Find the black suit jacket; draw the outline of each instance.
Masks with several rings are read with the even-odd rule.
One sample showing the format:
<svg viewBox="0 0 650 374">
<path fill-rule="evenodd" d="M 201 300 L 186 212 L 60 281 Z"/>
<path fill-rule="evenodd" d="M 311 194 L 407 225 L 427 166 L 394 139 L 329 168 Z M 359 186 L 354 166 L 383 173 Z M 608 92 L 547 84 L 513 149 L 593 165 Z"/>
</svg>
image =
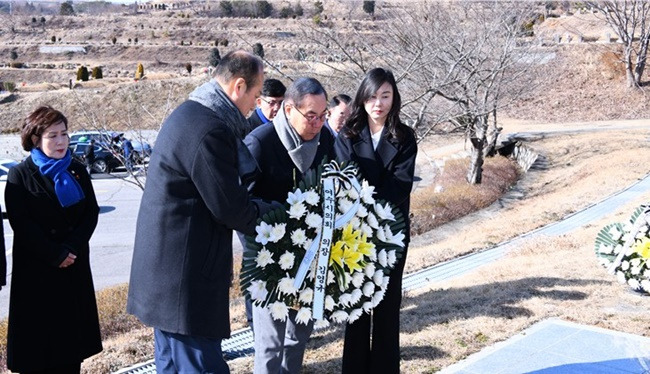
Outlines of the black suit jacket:
<svg viewBox="0 0 650 374">
<path fill-rule="evenodd" d="M 263 121 L 260 117 L 257 112 L 255 109 L 248 119 L 248 121 L 250 125 L 251 131 L 264 124 L 269 123 L 269 121 Z"/>
<path fill-rule="evenodd" d="M 251 194 L 262 199 L 282 202 L 286 201 L 288 193 L 293 190 L 304 176 L 293 162 L 281 141 L 273 125 L 258 127 L 245 138 L 244 142 L 257 162 L 260 170 L 251 188 Z M 321 128 L 318 150 L 310 168 L 317 167 L 326 157 L 326 162 L 334 158 L 334 139 L 328 129 Z"/>
<path fill-rule="evenodd" d="M 359 166 L 362 177 L 375 187 L 376 194 L 375 199 L 381 199 L 390 202 L 401 210 L 405 218 L 407 225 L 405 232 L 407 242 L 410 237 L 409 233 L 410 225 L 409 215 L 410 203 L 410 196 L 413 184 L 417 146 L 415 135 L 411 129 L 407 128 L 406 135 L 402 141 L 387 136 L 387 131 L 385 127 L 375 152 L 373 148 L 370 131 L 367 126 L 357 137 L 348 138 L 348 130 L 344 128 L 336 138 L 335 147 L 337 159 L 341 161 L 352 160 Z"/>
<path fill-rule="evenodd" d="M 240 184 L 238 147 L 242 143 L 225 123 L 225 119 L 217 113 L 194 101 L 185 101 L 165 120 L 156 142 L 156 148 L 151 157 L 146 184 L 138 216 L 131 272 L 127 311 L 135 315 L 144 323 L 164 331 L 186 335 L 219 338 L 227 337 L 230 333 L 229 308 L 229 294 L 232 266 L 232 229 L 253 234 L 258 215 L 258 208 L 249 198 L 247 189 Z"/>
<path fill-rule="evenodd" d="M 0 249 L 1 253 L 0 260 L 0 290 L 6 283 L 6 250 L 4 240 L 4 229 L 2 220 L 3 218 L 3 213 L 0 208 Z"/>
<path fill-rule="evenodd" d="M 25 161 L 10 169 L 5 194 L 8 218 L 14 232 L 12 279 L 10 297 L 7 358 L 7 367 L 13 371 L 31 372 L 81 361 L 102 349 L 95 295 L 89 260 L 89 240 L 97 225 L 99 209 L 88 173 L 82 164 L 73 161 L 68 170 L 79 183 L 85 196 L 83 200 L 67 208 L 61 206 L 55 194 L 52 180 L 41 174 L 29 156 Z M 67 268 L 57 267 L 72 252 L 77 256 L 73 265 Z"/>
</svg>

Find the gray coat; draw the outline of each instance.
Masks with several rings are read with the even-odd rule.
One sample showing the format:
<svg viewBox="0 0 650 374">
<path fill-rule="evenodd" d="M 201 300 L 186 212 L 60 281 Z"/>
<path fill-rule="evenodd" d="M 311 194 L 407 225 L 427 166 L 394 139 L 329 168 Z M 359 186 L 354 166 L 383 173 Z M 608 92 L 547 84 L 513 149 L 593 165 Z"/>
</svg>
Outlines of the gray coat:
<svg viewBox="0 0 650 374">
<path fill-rule="evenodd" d="M 241 141 L 225 121 L 234 107 L 226 107 L 216 112 L 194 101 L 185 101 L 167 118 L 158 136 L 149 167 L 146 185 L 139 210 L 131 272 L 127 311 L 136 316 L 144 323 L 164 331 L 186 335 L 221 338 L 229 336 L 229 289 L 231 282 L 232 256 L 232 229 L 252 234 L 258 217 L 258 207 L 249 200 L 246 188 L 240 185 L 238 166 Z"/>
</svg>

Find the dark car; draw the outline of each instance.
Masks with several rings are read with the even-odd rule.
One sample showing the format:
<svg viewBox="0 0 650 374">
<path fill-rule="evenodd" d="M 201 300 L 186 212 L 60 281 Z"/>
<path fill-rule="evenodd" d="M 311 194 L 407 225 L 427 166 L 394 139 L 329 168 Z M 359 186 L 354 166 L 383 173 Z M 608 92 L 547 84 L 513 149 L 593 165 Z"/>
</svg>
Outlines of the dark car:
<svg viewBox="0 0 650 374">
<path fill-rule="evenodd" d="M 122 166 L 121 160 L 108 148 L 98 143 L 95 143 L 94 148 L 95 160 L 92 165 L 93 170 L 100 173 L 109 173 L 118 167 Z M 87 142 L 71 142 L 69 146 L 73 156 L 81 162 L 85 164 L 84 158 L 85 150 L 91 144 Z"/>
<path fill-rule="evenodd" d="M 124 132 L 92 131 L 78 131 L 70 134 L 70 143 L 83 142 L 89 142 L 92 138 L 98 143 L 103 146 L 110 148 L 119 153 L 123 152 L 121 142 L 124 136 Z M 133 139 L 131 142 L 133 148 L 132 161 L 138 164 L 143 164 L 148 161 L 152 151 L 152 148 L 150 144 L 146 142 Z"/>
</svg>

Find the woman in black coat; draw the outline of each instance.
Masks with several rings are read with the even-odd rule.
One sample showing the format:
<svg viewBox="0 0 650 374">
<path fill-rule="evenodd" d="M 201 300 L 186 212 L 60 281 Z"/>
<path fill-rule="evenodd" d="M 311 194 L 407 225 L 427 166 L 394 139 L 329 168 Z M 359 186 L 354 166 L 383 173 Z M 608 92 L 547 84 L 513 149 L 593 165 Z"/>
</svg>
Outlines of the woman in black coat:
<svg viewBox="0 0 650 374">
<path fill-rule="evenodd" d="M 406 219 L 405 244 L 407 249 L 409 240 L 409 208 L 417 148 L 414 131 L 400 121 L 399 115 L 401 100 L 393 74 L 388 70 L 377 68 L 368 72 L 361 83 L 352 106 L 351 114 L 335 143 L 335 149 L 338 160 L 351 160 L 357 163 L 362 177 L 375 187 L 375 199 L 389 201 L 393 206 L 398 208 Z M 390 274 L 390 278 L 384 298 L 372 312 L 372 315 L 364 314 L 356 321 L 346 327 L 343 357 L 343 373 L 398 373 L 400 366 L 399 333 L 399 319 L 402 277 L 406 256 L 406 248 L 404 254 Z"/>
<path fill-rule="evenodd" d="M 79 373 L 82 360 L 102 350 L 97 309 L 89 260 L 89 241 L 97 223 L 99 210 L 89 176 L 83 165 L 72 160 L 68 146 L 67 119 L 62 113 L 49 107 L 40 107 L 26 118 L 21 135 L 22 146 L 31 155 L 9 172 L 5 195 L 8 218 L 14 232 L 13 265 L 10 300 L 7 350 L 7 366 L 10 370 L 25 373 Z"/>
</svg>

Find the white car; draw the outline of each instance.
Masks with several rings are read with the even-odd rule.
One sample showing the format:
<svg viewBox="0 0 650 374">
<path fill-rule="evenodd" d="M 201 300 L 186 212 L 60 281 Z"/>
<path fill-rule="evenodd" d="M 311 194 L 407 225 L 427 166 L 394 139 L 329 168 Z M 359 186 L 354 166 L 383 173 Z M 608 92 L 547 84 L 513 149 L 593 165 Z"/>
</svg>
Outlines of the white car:
<svg viewBox="0 0 650 374">
<path fill-rule="evenodd" d="M 11 168 L 19 164 L 15 160 L 7 159 L 0 159 L 0 205 L 2 212 L 3 216 L 6 214 L 6 210 L 4 198 L 4 192 L 7 181 L 7 176 L 10 168 Z"/>
</svg>

